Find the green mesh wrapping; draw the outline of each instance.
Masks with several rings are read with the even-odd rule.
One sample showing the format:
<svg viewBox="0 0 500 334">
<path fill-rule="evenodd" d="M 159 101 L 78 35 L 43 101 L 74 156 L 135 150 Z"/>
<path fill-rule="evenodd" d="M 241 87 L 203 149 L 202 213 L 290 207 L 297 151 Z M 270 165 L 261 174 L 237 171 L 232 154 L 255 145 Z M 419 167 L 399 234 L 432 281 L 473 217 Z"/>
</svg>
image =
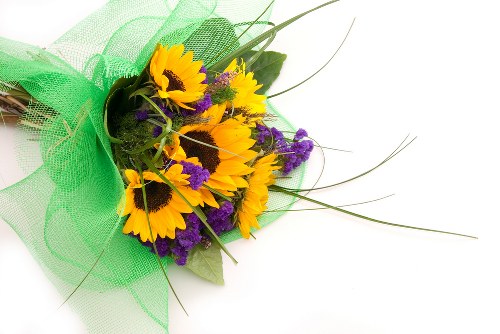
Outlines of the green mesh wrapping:
<svg viewBox="0 0 500 334">
<path fill-rule="evenodd" d="M 90 333 L 168 333 L 167 285 L 154 256 L 134 238 L 122 234 L 123 220 L 117 216 L 116 209 L 124 188 L 123 182 L 113 162 L 110 145 L 103 128 L 103 104 L 111 86 L 119 78 L 138 74 L 145 66 L 158 42 L 169 44 L 185 43 L 187 48 L 195 51 L 196 58 L 209 63 L 225 48 L 226 53 L 261 33 L 266 26 L 269 11 L 233 47 L 227 48 L 268 5 L 268 1 L 253 0 L 203 1 L 191 0 L 171 2 L 159 0 L 113 0 L 77 25 L 46 49 L 36 47 L 0 38 L 0 81 L 22 85 L 37 101 L 29 105 L 29 111 L 20 122 L 21 129 L 18 142 L 18 162 L 29 176 L 0 192 L 0 215 L 19 235 L 63 297 L 67 297 L 89 272 L 103 250 L 103 255 L 89 276 L 68 302 L 78 312 Z M 291 198 L 272 193 L 268 205 L 270 210 L 289 207 Z M 303 168 L 284 181 L 283 186 L 295 188 L 301 186 Z M 273 125 L 288 132 L 294 128 L 269 105 L 267 110 L 279 116 Z M 260 224 L 264 226 L 277 219 L 283 212 L 261 215 Z M 221 237 L 226 242 L 240 238 L 239 231 L 233 231 Z"/>
</svg>

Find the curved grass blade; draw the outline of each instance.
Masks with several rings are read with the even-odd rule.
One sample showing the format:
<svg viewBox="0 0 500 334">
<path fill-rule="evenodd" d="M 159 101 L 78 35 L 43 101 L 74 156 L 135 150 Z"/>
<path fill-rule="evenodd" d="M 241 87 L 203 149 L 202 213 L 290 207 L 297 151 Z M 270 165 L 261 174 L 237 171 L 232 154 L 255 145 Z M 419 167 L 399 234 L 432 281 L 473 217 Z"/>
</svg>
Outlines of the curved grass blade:
<svg viewBox="0 0 500 334">
<path fill-rule="evenodd" d="M 274 97 L 278 96 L 294 89 L 298 87 L 311 79 L 324 69 L 333 59 L 335 57 L 342 47 L 347 39 L 353 26 L 355 22 L 354 18 L 344 38 L 339 46 L 332 56 L 329 59 L 322 67 L 310 76 L 304 80 L 297 84 L 283 91 L 267 96 L 267 99 L 270 99 Z"/>
<path fill-rule="evenodd" d="M 207 222 L 207 218 L 201 209 L 197 206 L 193 206 L 175 186 L 165 177 L 145 155 L 141 155 L 140 159 L 147 165 L 149 169 L 153 172 L 174 191 L 178 195 L 190 206 L 193 211 L 203 223 L 209 232 L 211 237 L 221 248 L 232 261 L 236 264 L 238 263 L 235 258 L 231 255 L 221 240 L 212 228 Z"/>
<path fill-rule="evenodd" d="M 306 15 L 317 10 L 334 3 L 340 0 L 332 0 L 318 6 L 314 8 L 304 12 L 272 28 L 258 36 L 236 50 L 230 53 L 206 69 L 214 71 L 219 71 L 223 70 L 223 66 L 231 61 L 235 58 L 239 58 L 242 54 L 268 39 L 271 35 L 277 32 Z"/>
<path fill-rule="evenodd" d="M 123 144 L 123 141 L 119 139 L 112 136 L 111 135 L 109 132 L 108 125 L 108 113 L 107 108 L 105 108 L 104 113 L 104 118 L 103 122 L 105 133 L 108 138 L 110 141 L 111 142 L 117 144 Z"/>
<path fill-rule="evenodd" d="M 412 226 L 406 225 L 396 224 L 372 218 L 330 205 L 320 201 L 315 200 L 305 196 L 289 191 L 284 188 L 274 185 L 269 186 L 269 190 L 282 193 L 287 195 L 292 196 L 314 203 L 333 210 L 337 211 L 359 218 L 381 224 L 386 225 L 397 227 L 417 230 L 452 235 L 459 236 L 468 238 L 477 239 L 477 237 L 458 233 L 444 231 L 431 229 Z"/>
<path fill-rule="evenodd" d="M 317 147 L 323 150 L 323 149 L 337 151 L 349 153 L 352 153 L 352 151 L 341 149 L 333 148 L 319 145 L 319 143 L 315 140 L 312 138 L 308 136 L 305 137 L 310 139 L 314 141 L 315 142 L 314 147 Z M 280 131 L 283 133 L 288 133 L 293 134 L 296 132 L 290 131 Z M 289 138 L 286 138 L 284 139 L 290 142 L 293 140 Z"/>
<path fill-rule="evenodd" d="M 209 144 L 202 141 L 196 140 L 188 136 L 182 134 L 173 130 L 169 130 L 172 132 L 180 136 L 181 137 L 194 142 L 198 144 L 206 146 L 232 155 L 236 157 L 243 158 L 245 158 L 237 154 L 222 148 L 212 145 Z"/>
<path fill-rule="evenodd" d="M 209 61 L 208 60 L 207 64 L 213 63 L 212 62 L 217 59 L 234 46 L 240 38 L 246 34 L 255 24 L 259 22 L 258 20 L 270 9 L 273 4 L 275 0 L 272 0 L 270 3 L 264 10 L 247 28 L 230 44 Z M 209 67 L 207 68 L 210 68 L 210 64 Z"/>
<path fill-rule="evenodd" d="M 140 96 L 146 100 L 160 115 L 164 118 L 166 122 L 169 122 L 170 120 L 170 128 L 171 126 L 171 119 L 167 116 L 165 114 L 157 104 L 144 94 L 141 93 L 137 95 Z"/>
<path fill-rule="evenodd" d="M 322 149 L 336 151 L 348 153 L 353 153 L 352 151 L 341 149 L 333 148 L 329 147 L 321 146 L 315 144 L 314 147 L 317 147 Z M 311 137 L 306 137 L 309 138 Z"/>
<path fill-rule="evenodd" d="M 273 210 L 265 211 L 264 213 L 285 212 L 292 212 L 309 211 L 326 210 L 330 208 L 324 207 L 320 207 L 318 208 L 312 208 L 298 209 L 278 210 Z M 395 195 L 396 194 L 391 194 L 376 199 L 360 202 L 341 205 L 336 205 L 336 207 L 340 208 L 344 207 L 360 205 L 371 203 L 382 200 Z"/>
<path fill-rule="evenodd" d="M 283 188 L 289 191 L 296 192 L 300 192 L 307 191 L 307 192 L 335 187 L 352 181 L 366 175 L 380 167 L 389 161 L 411 144 L 417 137 L 415 137 L 408 143 L 402 147 L 403 144 L 409 136 L 409 134 L 394 151 L 380 163 L 368 170 L 364 172 L 346 180 L 333 184 L 325 186 L 320 187 L 316 187 L 305 189 L 301 189 Z"/>
<path fill-rule="evenodd" d="M 156 163 L 160 157 L 162 152 L 163 152 L 163 148 L 165 147 L 166 141 L 166 137 L 161 140 L 158 148 L 157 151 L 154 156 L 152 161 L 154 162 L 152 163 Z"/>
<path fill-rule="evenodd" d="M 262 47 L 245 63 L 247 65 L 246 66 L 250 67 L 260 57 L 275 39 L 277 33 L 275 32 L 274 32 Z"/>
<path fill-rule="evenodd" d="M 158 262 L 163 274 L 167 281 L 176 299 L 187 316 L 189 316 L 185 308 L 176 293 L 169 279 L 164 266 L 158 252 L 155 240 L 154 240 L 149 216 L 149 212 L 147 199 L 144 180 L 143 173 L 142 169 L 140 168 L 140 164 L 138 164 L 139 173 L 141 181 L 141 187 L 146 216 L 147 221 L 151 239 L 154 251 Z"/>
<path fill-rule="evenodd" d="M 75 288 L 62 303 L 57 309 L 59 309 L 65 305 L 69 300 L 77 291 L 82 285 L 90 275 L 91 273 L 95 268 L 107 249 L 108 249 L 110 243 L 121 221 L 121 218 L 123 213 L 124 207 L 122 209 L 122 213 L 119 215 L 117 220 L 114 226 L 105 243 L 105 245 L 95 261 L 89 270 L 83 278 Z"/>
</svg>

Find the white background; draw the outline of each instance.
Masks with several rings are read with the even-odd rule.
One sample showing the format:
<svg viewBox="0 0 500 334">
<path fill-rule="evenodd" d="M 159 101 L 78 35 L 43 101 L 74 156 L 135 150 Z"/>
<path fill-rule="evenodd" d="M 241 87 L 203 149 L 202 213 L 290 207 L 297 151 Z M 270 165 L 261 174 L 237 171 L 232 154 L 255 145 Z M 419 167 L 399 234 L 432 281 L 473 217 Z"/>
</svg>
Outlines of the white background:
<svg viewBox="0 0 500 334">
<path fill-rule="evenodd" d="M 236 266 L 224 258 L 226 286 L 220 287 L 207 283 L 179 268 L 170 268 L 170 277 L 190 315 L 186 317 L 174 299 L 170 300 L 170 333 L 175 334 L 224 334 L 228 333 L 297 334 L 301 333 L 384 334 L 500 333 L 498 318 L 500 312 L 499 235 L 499 133 L 496 115 L 499 111 L 500 67 L 498 10 L 494 1 L 410 0 L 344 0 L 303 20 L 279 34 L 272 48 L 289 54 L 282 75 L 270 91 L 277 92 L 301 80 L 324 63 L 338 46 L 355 16 L 356 22 L 348 40 L 332 63 L 312 81 L 288 94 L 275 98 L 274 103 L 295 125 L 306 128 L 322 145 L 350 150 L 354 153 L 327 152 L 327 172 L 321 184 L 343 180 L 375 165 L 391 152 L 408 133 L 419 137 L 409 148 L 383 168 L 360 180 L 331 190 L 318 192 L 313 197 L 336 205 L 363 201 L 394 193 L 392 197 L 380 202 L 350 208 L 360 213 L 397 223 L 454 231 L 479 236 L 477 240 L 386 227 L 326 211 L 293 212 L 256 234 L 257 240 L 240 240 L 227 246 L 240 263 Z M 76 315 L 68 308 L 56 311 L 61 299 L 13 231 L 0 221 L 0 333 L 86 333 Z M 0 36 L 45 46 L 101 5 L 104 1 L 0 0 Z M 1 127 L 0 132 L 1 183 L 9 184 L 16 180 L 12 141 L 13 129 Z M 322 1 L 276 1 L 272 19 L 278 23 Z M 318 164 L 321 160 L 317 154 L 310 164 Z M 311 176 L 318 168 L 311 166 Z"/>
</svg>

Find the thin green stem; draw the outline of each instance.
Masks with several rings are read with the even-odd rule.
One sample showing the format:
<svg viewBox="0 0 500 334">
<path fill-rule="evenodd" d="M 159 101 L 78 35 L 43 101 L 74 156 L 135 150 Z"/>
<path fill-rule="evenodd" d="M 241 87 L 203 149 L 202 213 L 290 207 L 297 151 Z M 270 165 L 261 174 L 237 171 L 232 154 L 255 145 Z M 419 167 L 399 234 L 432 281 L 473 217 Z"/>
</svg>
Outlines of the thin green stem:
<svg viewBox="0 0 500 334">
<path fill-rule="evenodd" d="M 211 65 L 206 69 L 216 71 L 221 71 L 226 64 L 230 63 L 234 58 L 238 58 L 244 53 L 249 50 L 266 40 L 273 34 L 277 32 L 306 15 L 317 10 L 334 3 L 340 0 L 332 0 L 302 13 L 268 30 L 250 41 L 236 50 L 230 53 L 215 63 Z"/>
<path fill-rule="evenodd" d="M 104 113 L 104 123 L 103 121 L 105 133 L 108 138 L 109 138 L 110 142 L 117 144 L 121 144 L 125 143 L 121 140 L 110 135 L 108 128 L 108 113 L 107 108 L 105 108 Z"/>
<path fill-rule="evenodd" d="M 245 158 L 241 156 L 228 150 L 212 145 L 209 144 L 202 141 L 196 140 L 190 137 L 180 133 L 173 130 L 170 131 L 180 136 L 181 137 L 196 143 L 202 145 L 230 154 L 236 157 L 238 157 L 243 159 Z"/>
<path fill-rule="evenodd" d="M 251 66 L 263 53 L 270 45 L 274 40 L 276 36 L 276 32 L 274 32 L 263 46 L 245 63 L 247 65 L 245 66 L 251 67 Z"/>
<path fill-rule="evenodd" d="M 232 43 L 225 47 L 225 48 L 209 61 L 208 60 L 207 64 L 213 63 L 212 62 L 217 59 L 229 50 L 237 43 L 240 38 L 246 34 L 271 7 L 273 5 L 274 1 L 275 0 L 272 0 L 270 3 L 258 17 L 240 34 Z"/>
<path fill-rule="evenodd" d="M 155 238 L 154 238 L 150 221 L 148 205 L 146 192 L 144 178 L 142 169 L 139 164 L 137 164 L 140 178 L 141 182 L 141 188 L 142 192 L 143 200 L 146 216 L 147 221 L 150 234 L 151 241 L 158 263 L 175 297 L 186 314 L 188 316 L 189 316 L 187 312 L 176 293 L 169 279 L 164 266 L 160 257 L 158 251 Z"/>
<path fill-rule="evenodd" d="M 337 49 L 334 53 L 324 65 L 318 70 L 310 76 L 304 80 L 297 84 L 283 91 L 267 96 L 267 99 L 270 99 L 274 97 L 278 96 L 294 89 L 298 87 L 311 79 L 319 73 L 330 63 L 340 50 L 344 44 L 347 39 L 352 28 L 355 22 L 354 18 L 343 40 Z"/>
<path fill-rule="evenodd" d="M 334 205 L 339 208 L 353 206 L 361 205 L 371 203 L 385 199 L 389 197 L 394 196 L 394 194 L 390 194 L 376 199 L 360 202 L 341 205 Z M 285 212 L 309 211 L 324 210 L 326 210 L 330 208 L 324 207 L 320 207 L 318 208 L 312 208 L 298 209 L 278 210 L 274 210 L 264 211 L 264 213 Z"/>
<path fill-rule="evenodd" d="M 171 119 L 167 116 L 165 114 L 157 104 L 148 97 L 145 95 L 141 93 L 142 94 L 137 94 L 140 96 L 144 98 L 159 114 L 164 118 L 167 123 L 170 122 L 170 129 L 172 123 Z"/>
<path fill-rule="evenodd" d="M 413 142 L 417 137 L 415 137 L 408 143 L 402 147 L 403 143 L 408 139 L 408 135 L 395 150 L 380 163 L 368 170 L 362 173 L 343 181 L 333 184 L 325 186 L 320 187 L 316 187 L 305 189 L 300 189 L 284 188 L 290 191 L 297 192 L 302 192 L 307 191 L 307 192 L 335 187 L 352 181 L 364 176 L 377 169 L 389 161 L 401 152 Z"/>
<path fill-rule="evenodd" d="M 83 278 L 75 288 L 62 303 L 58 308 L 59 309 L 64 306 L 82 285 L 84 283 L 91 273 L 95 268 L 107 249 L 108 249 L 110 243 L 119 225 L 124 210 L 124 206 L 121 212 L 117 219 L 117 220 L 111 232 L 108 237 L 102 250 L 99 254 L 97 258 L 89 270 L 85 275 Z"/>
<path fill-rule="evenodd" d="M 160 141 L 160 144 L 154 157 L 153 158 L 153 163 L 156 163 L 161 156 L 162 153 L 166 143 L 166 137 Z"/>
<path fill-rule="evenodd" d="M 396 224 L 372 218 L 330 205 L 320 201 L 315 200 L 305 196 L 286 190 L 285 188 L 274 185 L 270 185 L 269 190 L 272 191 L 279 192 L 284 194 L 302 199 L 325 207 L 333 210 L 337 211 L 365 220 L 385 225 L 397 227 L 417 230 L 445 234 L 477 239 L 477 237 L 458 233 L 444 231 L 431 229 L 412 226 L 406 225 Z"/>
</svg>

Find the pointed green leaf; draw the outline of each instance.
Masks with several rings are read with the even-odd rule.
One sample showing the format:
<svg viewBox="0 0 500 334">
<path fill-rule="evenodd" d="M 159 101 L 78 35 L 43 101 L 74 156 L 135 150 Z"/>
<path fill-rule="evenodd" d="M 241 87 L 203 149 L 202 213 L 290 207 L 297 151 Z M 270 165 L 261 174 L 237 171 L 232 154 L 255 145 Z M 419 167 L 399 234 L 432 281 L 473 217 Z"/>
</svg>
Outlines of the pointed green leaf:
<svg viewBox="0 0 500 334">
<path fill-rule="evenodd" d="M 287 56 L 284 54 L 272 51 L 264 51 L 255 61 L 252 65 L 247 67 L 247 72 L 254 72 L 254 79 L 256 79 L 258 83 L 264 85 L 255 93 L 260 94 L 264 94 L 278 77 L 282 68 L 284 62 Z M 247 52 L 242 56 L 245 61 L 246 62 L 258 52 L 252 50 Z"/>
<path fill-rule="evenodd" d="M 185 267 L 189 269 L 198 276 L 219 285 L 224 285 L 221 250 L 219 246 L 214 243 L 206 250 L 200 243 L 190 251 Z"/>
</svg>

